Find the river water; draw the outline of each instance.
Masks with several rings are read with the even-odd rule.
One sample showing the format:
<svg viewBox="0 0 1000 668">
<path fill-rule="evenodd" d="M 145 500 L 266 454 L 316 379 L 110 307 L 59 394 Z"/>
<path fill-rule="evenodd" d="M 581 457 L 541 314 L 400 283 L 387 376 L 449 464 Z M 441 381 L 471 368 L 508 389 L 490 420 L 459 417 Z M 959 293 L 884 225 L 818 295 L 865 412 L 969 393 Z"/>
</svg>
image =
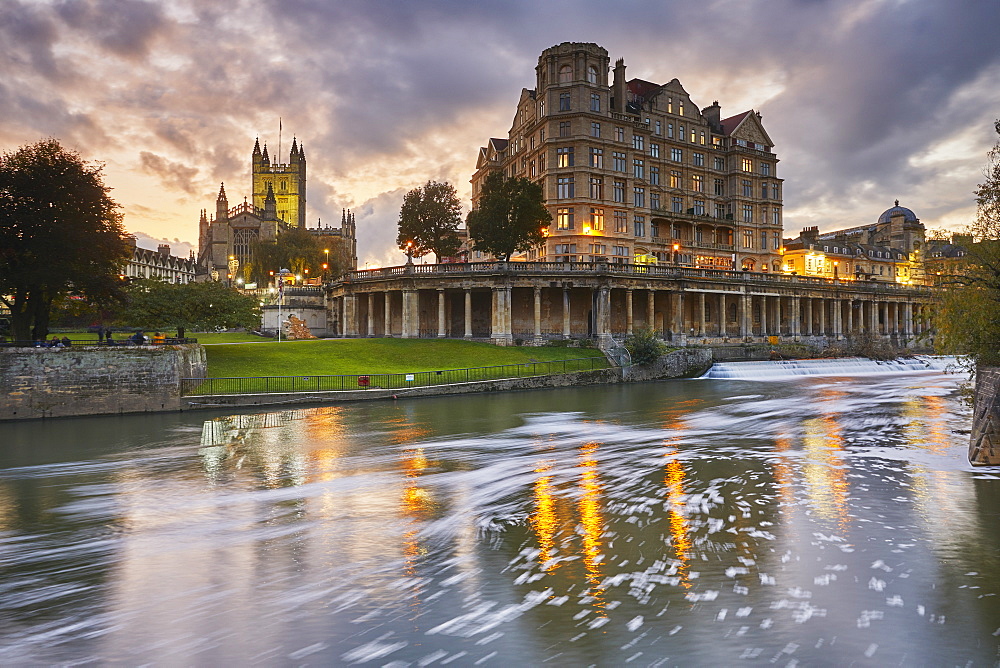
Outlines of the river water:
<svg viewBox="0 0 1000 668">
<path fill-rule="evenodd" d="M 1000 630 L 1000 471 L 973 470 L 966 461 L 970 415 L 956 394 L 961 378 L 940 372 L 906 372 L 855 377 L 794 377 L 764 381 L 703 379 L 409 400 L 245 414 L 195 413 L 74 419 L 0 425 L 0 664 L 333 665 L 830 665 L 885 666 L 997 665 Z"/>
</svg>

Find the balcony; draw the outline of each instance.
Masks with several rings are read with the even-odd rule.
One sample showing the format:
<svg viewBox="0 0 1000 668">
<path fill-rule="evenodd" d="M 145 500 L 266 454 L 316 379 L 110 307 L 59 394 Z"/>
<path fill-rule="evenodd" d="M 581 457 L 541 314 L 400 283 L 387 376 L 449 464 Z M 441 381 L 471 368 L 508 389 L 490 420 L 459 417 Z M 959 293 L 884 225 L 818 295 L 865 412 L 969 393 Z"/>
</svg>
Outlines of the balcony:
<svg viewBox="0 0 1000 668">
<path fill-rule="evenodd" d="M 633 128 L 646 131 L 650 131 L 650 123 L 644 122 L 635 117 L 617 112 L 611 112 L 611 118 L 616 121 L 630 124 Z"/>
<path fill-rule="evenodd" d="M 675 243 L 680 245 L 681 249 L 690 250 L 694 249 L 699 250 L 717 250 L 731 252 L 735 252 L 735 246 L 732 244 L 723 244 L 705 241 L 697 241 L 685 238 L 675 238 L 653 237 L 651 239 L 652 244 L 661 244 L 667 247 L 671 247 Z"/>
</svg>

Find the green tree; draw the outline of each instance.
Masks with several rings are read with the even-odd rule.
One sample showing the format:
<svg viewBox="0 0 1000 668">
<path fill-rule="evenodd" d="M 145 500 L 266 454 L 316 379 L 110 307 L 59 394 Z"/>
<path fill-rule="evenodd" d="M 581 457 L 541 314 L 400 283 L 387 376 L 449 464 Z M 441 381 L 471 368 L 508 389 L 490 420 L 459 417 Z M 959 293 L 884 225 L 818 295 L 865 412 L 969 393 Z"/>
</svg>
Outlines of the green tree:
<svg viewBox="0 0 1000 668">
<path fill-rule="evenodd" d="M 302 276 L 318 277 L 323 275 L 322 265 L 328 261 L 320 240 L 305 228 L 291 228 L 280 233 L 276 241 L 258 241 L 251 246 L 250 278 L 262 286 L 271 280 L 271 273 L 286 268 L 293 273 Z M 339 276 L 346 267 L 335 266 L 344 261 L 341 253 L 335 253 L 331 250 L 329 263 L 332 265 L 328 271 L 329 276 Z"/>
<path fill-rule="evenodd" d="M 250 331 L 259 328 L 261 320 L 260 302 L 254 297 L 246 295 L 220 282 L 193 283 L 178 285 L 150 279 L 140 279 L 130 283 L 126 289 L 127 295 L 125 306 L 118 312 L 116 320 L 120 325 L 152 330 L 161 329 L 178 329 L 178 336 L 183 336 L 186 330 L 212 330 L 220 328 L 244 328 Z"/>
<path fill-rule="evenodd" d="M 966 263 L 952 275 L 943 277 L 942 283 L 945 287 L 936 319 L 936 344 L 940 351 L 970 354 L 978 364 L 1000 365 L 1000 139 L 989 154 L 985 181 L 977 187 L 977 217 L 968 230 L 974 241 L 967 250 Z M 1000 119 L 995 124 L 995 130 L 1000 136 Z"/>
<path fill-rule="evenodd" d="M 455 189 L 452 185 L 446 182 L 428 181 L 424 186 L 408 191 L 404 197 L 399 216 L 397 242 L 400 249 L 409 252 L 415 257 L 420 257 L 430 252 L 434 252 L 436 262 L 440 262 L 443 257 L 455 255 L 461 245 L 456 231 L 461 220 L 461 205 Z"/>
<path fill-rule="evenodd" d="M 119 207 L 109 196 L 101 174 L 102 166 L 86 164 L 77 153 L 64 149 L 57 140 L 49 138 L 0 156 L 0 301 L 10 308 L 12 337 L 17 340 L 46 338 L 53 301 L 72 293 L 95 303 L 112 301 L 121 297 L 120 271 L 132 252 L 125 238 Z"/>
<path fill-rule="evenodd" d="M 474 249 L 488 253 L 507 262 L 513 253 L 526 251 L 542 243 L 545 237 L 544 231 L 551 222 L 551 216 L 545 207 L 541 185 L 520 177 L 508 178 L 500 172 L 492 172 L 485 179 L 478 207 L 469 213 L 467 223 L 470 238 L 474 240 Z"/>
</svg>

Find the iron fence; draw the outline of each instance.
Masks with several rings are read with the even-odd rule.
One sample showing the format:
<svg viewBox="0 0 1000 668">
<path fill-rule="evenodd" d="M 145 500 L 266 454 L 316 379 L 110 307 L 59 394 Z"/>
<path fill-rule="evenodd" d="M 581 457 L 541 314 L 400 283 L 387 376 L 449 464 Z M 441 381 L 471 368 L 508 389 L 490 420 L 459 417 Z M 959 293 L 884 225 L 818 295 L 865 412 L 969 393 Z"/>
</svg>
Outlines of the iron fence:
<svg viewBox="0 0 1000 668">
<path fill-rule="evenodd" d="M 403 373 L 262 377 L 246 377 L 186 378 L 181 380 L 182 396 L 301 393 L 381 389 L 401 389 L 480 381 L 530 377 L 602 369 L 610 367 L 608 360 L 603 356 L 457 369 Z"/>
</svg>

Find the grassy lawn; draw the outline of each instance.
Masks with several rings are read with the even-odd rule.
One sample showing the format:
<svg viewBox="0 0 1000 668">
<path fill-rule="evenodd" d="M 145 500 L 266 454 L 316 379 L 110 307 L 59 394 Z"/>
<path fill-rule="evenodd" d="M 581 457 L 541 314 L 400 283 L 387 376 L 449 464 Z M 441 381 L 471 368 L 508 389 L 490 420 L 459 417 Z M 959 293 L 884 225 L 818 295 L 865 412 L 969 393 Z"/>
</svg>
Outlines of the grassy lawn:
<svg viewBox="0 0 1000 668">
<path fill-rule="evenodd" d="M 569 359 L 603 357 L 600 351 L 593 349 L 550 347 L 501 347 L 485 343 L 448 340 L 395 339 L 332 339 L 324 340 L 269 342 L 265 344 L 227 345 L 207 345 L 208 377 L 229 377 L 406 373 Z M 198 334 L 199 342 L 211 343 Z"/>
</svg>

